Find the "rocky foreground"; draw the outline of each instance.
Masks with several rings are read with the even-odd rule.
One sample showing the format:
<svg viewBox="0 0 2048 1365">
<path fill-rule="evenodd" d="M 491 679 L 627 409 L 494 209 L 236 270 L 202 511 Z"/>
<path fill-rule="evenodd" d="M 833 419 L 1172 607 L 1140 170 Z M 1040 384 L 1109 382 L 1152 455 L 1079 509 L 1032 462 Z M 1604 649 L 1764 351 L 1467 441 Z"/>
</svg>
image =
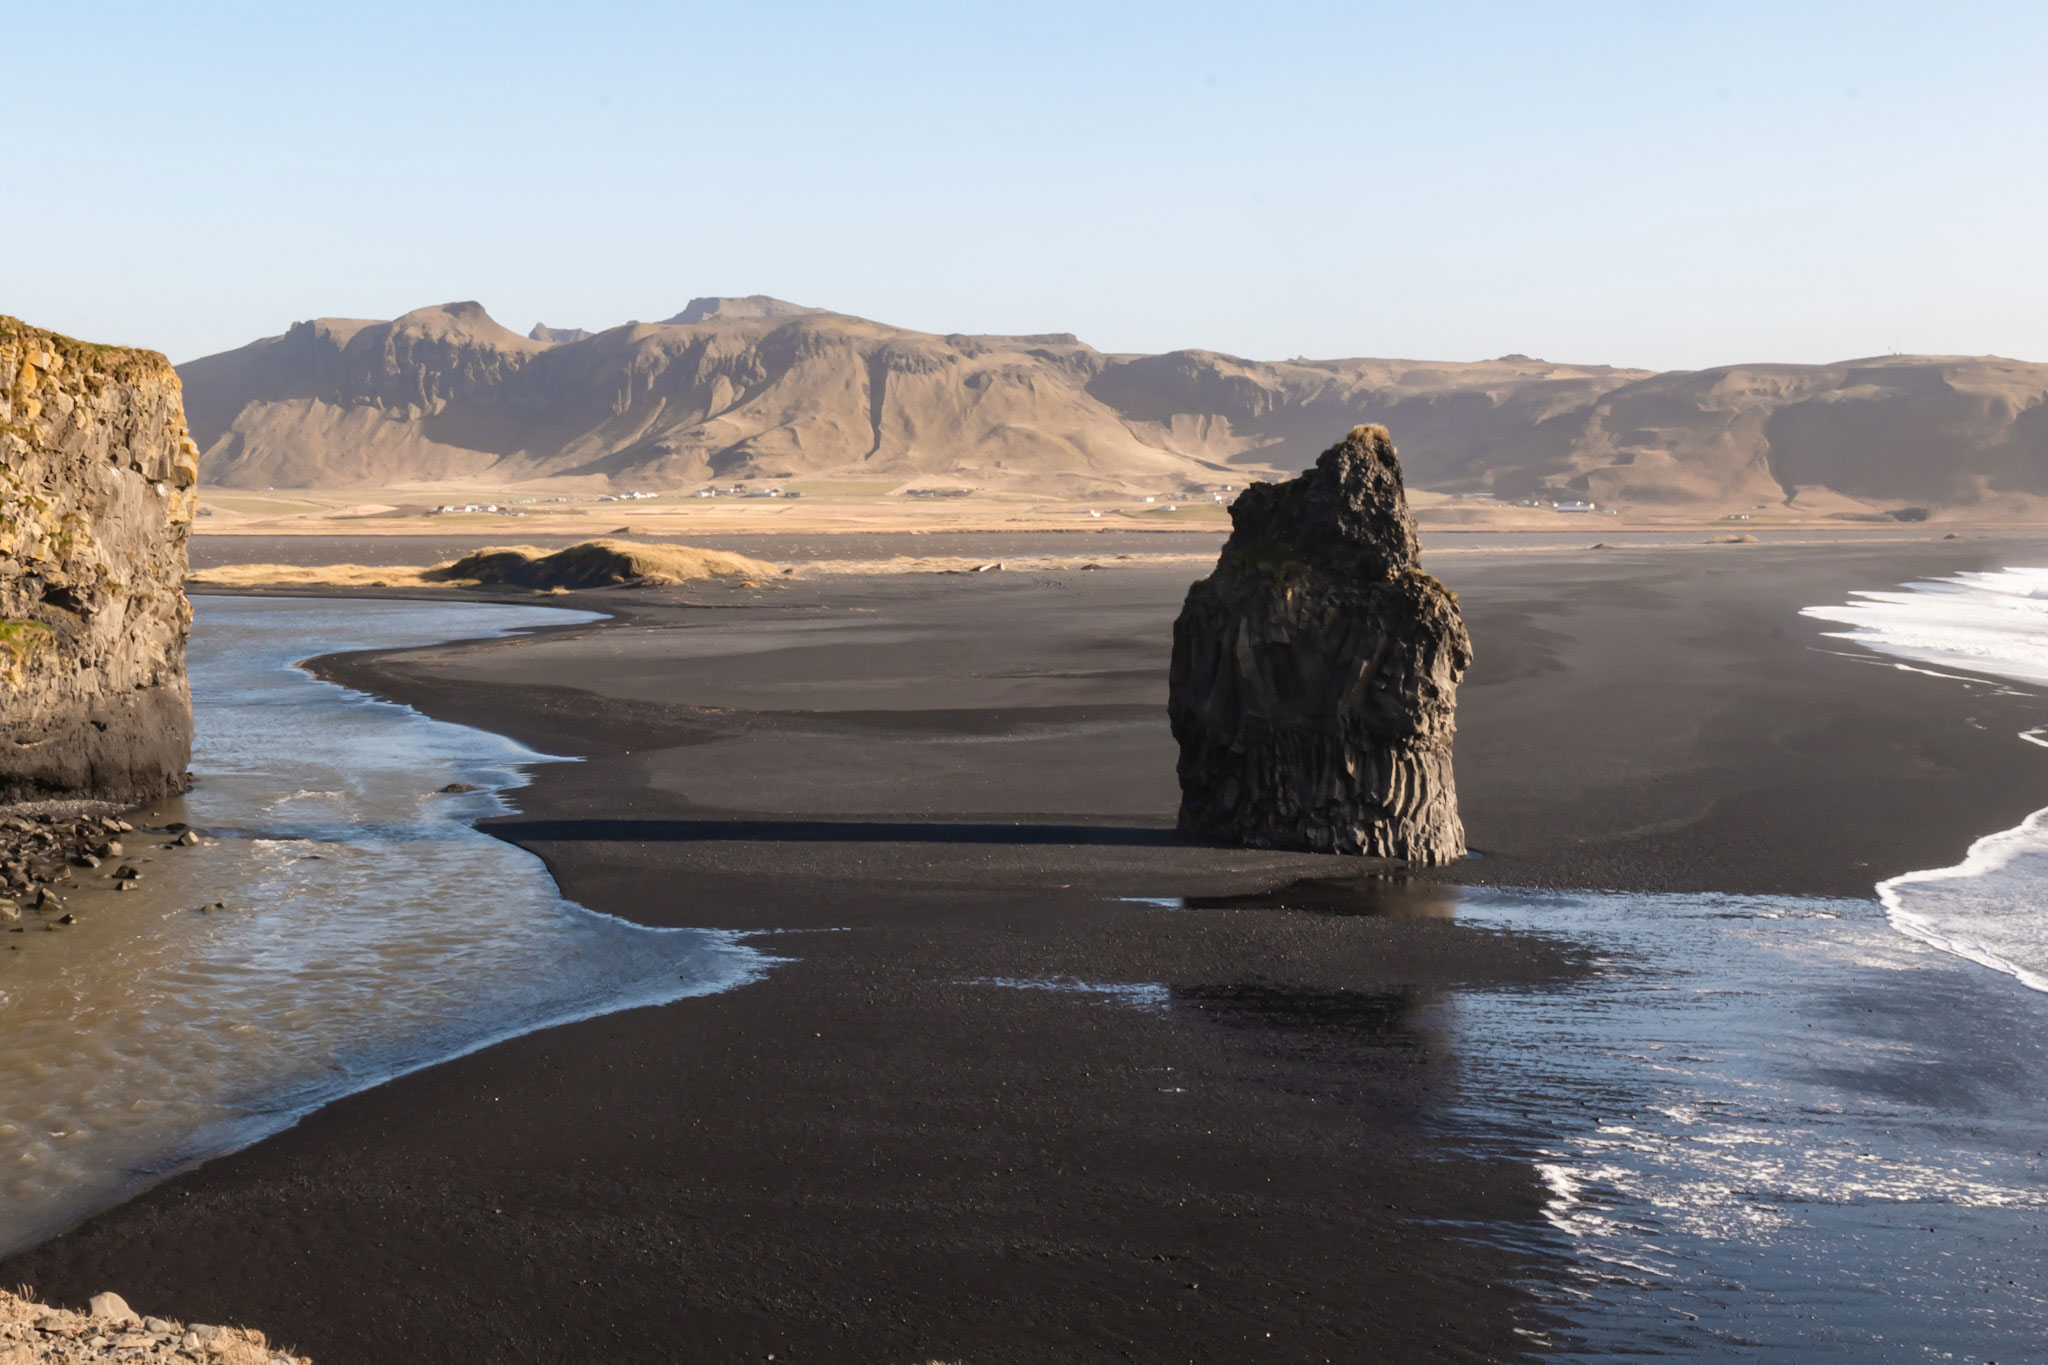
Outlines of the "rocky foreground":
<svg viewBox="0 0 2048 1365">
<path fill-rule="evenodd" d="M 24 910 L 42 910 L 47 917 L 61 912 L 67 883 L 89 876 L 105 877 L 123 890 L 141 879 L 140 870 L 119 861 L 129 850 L 121 840 L 139 832 L 130 822 L 106 815 L 68 815 L 43 812 L 0 816 L 0 922 L 18 923 Z M 146 838 L 162 838 L 168 846 L 192 846 L 201 840 L 181 823 L 139 831 Z"/>
<path fill-rule="evenodd" d="M 188 1325 L 136 1314 L 117 1293 L 95 1294 L 86 1311 L 78 1312 L 51 1307 L 22 1296 L 0 1291 L 0 1365 L 38 1365 L 45 1362 L 124 1361 L 196 1362 L 200 1365 L 311 1365 L 310 1359 L 270 1346 L 261 1332 L 250 1329 L 200 1324 Z"/>
</svg>

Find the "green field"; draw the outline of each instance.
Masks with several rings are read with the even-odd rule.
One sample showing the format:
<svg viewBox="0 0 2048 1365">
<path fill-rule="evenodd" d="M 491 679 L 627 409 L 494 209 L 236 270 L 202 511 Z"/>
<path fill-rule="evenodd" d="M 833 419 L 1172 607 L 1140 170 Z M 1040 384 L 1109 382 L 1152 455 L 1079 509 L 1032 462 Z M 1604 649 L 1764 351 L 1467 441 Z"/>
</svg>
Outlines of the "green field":
<svg viewBox="0 0 2048 1365">
<path fill-rule="evenodd" d="M 261 516 L 297 515 L 328 510 L 324 504 L 304 502 L 288 502 L 260 498 L 208 497 L 202 500 L 203 505 L 246 515 Z"/>
<path fill-rule="evenodd" d="M 787 491 L 801 492 L 808 496 L 833 497 L 872 497 L 884 495 L 900 485 L 900 481 L 888 482 L 838 481 L 793 481 L 780 485 Z"/>
<path fill-rule="evenodd" d="M 434 515 L 430 519 L 437 524 L 472 526 L 477 525 L 513 525 L 522 519 L 487 513 L 449 513 Z"/>
<path fill-rule="evenodd" d="M 1185 521 L 1215 521 L 1225 519 L 1226 508 L 1216 504 L 1205 502 L 1179 505 L 1170 510 L 1166 506 L 1127 508 L 1119 509 L 1113 514 L 1126 516 L 1135 519 Z"/>
</svg>

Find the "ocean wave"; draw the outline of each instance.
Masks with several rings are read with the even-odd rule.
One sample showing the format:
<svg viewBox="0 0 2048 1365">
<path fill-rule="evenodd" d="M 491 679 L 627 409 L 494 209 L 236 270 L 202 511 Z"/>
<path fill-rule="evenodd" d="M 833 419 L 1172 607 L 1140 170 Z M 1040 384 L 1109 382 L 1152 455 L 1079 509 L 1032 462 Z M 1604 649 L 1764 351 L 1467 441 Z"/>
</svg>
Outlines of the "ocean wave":
<svg viewBox="0 0 2048 1365">
<path fill-rule="evenodd" d="M 1895 590 L 1853 592 L 1848 603 L 1808 607 L 1801 615 L 1851 628 L 1829 634 L 1884 654 L 1923 664 L 1962 669 L 2009 681 L 2048 687 L 2048 568 L 2015 567 L 1908 583 Z"/>
<path fill-rule="evenodd" d="M 1896 667 L 1931 673 L 1924 665 L 1976 674 L 1932 673 L 1966 682 L 1999 681 L 2048 687 L 2048 568 L 2010 567 L 1905 584 L 1897 590 L 1856 592 L 1849 603 L 1805 608 L 1803 616 L 1851 627 L 1829 635 L 1905 662 Z M 2048 918 L 2038 908 L 2048 902 L 2048 808 L 2015 827 L 1983 836 L 1954 866 L 1910 872 L 1878 884 L 1876 893 L 1894 927 L 1935 947 L 2012 976 L 2033 989 L 2048 992 Z M 2019 732 L 2022 741 L 2048 748 L 2048 726 Z"/>
</svg>

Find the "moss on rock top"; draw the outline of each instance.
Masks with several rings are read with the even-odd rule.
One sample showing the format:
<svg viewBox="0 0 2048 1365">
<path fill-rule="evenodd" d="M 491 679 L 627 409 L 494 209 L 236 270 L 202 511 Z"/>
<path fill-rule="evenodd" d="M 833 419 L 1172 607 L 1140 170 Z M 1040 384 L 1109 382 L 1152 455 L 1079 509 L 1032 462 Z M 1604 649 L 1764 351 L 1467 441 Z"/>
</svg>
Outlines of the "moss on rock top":
<svg viewBox="0 0 2048 1365">
<path fill-rule="evenodd" d="M 39 347 L 61 358 L 64 370 L 77 369 L 96 371 L 117 382 L 129 383 L 147 380 L 161 381 L 168 375 L 171 383 L 178 383 L 175 371 L 165 355 L 154 350 L 86 342 L 57 332 L 35 327 L 9 315 L 0 314 L 0 346 Z"/>
</svg>

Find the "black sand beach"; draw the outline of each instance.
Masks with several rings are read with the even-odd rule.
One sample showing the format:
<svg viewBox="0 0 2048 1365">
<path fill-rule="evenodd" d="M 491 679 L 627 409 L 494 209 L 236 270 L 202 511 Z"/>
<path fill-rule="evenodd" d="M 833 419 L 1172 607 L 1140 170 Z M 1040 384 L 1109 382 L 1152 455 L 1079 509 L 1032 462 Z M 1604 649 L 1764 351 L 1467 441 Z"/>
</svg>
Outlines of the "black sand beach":
<svg viewBox="0 0 2048 1365">
<path fill-rule="evenodd" d="M 756 986 L 525 1037 L 336 1104 L 286 1134 L 177 1178 L 0 1268 L 62 1302 L 118 1283 L 139 1311 L 259 1323 L 320 1361 L 639 1360 L 1499 1360 L 1531 1355 L 1532 1289 L 1554 1270 L 1537 1174 L 1509 1151 L 1485 1159 L 1440 1141 L 1459 1057 L 1428 1024 L 1430 1001 L 1504 987 L 1568 994 L 1588 966 L 1578 944 L 1460 924 L 1437 888 L 1328 858 L 1185 847 L 1172 836 L 1173 748 L 1163 717 L 1166 639 L 1187 574 L 1138 568 L 1092 573 L 811 581 L 780 587 L 576 595 L 619 620 L 520 640 L 323 661 L 324 675 L 587 762 L 546 766 L 494 831 L 542 855 L 570 898 L 647 923 L 748 929 L 789 961 Z M 2048 557 L 2048 543 L 1982 540 L 1904 544 L 1435 555 L 1429 567 L 1461 594 L 1478 655 L 1460 706 L 1459 783 L 1475 857 L 1444 878 L 1489 884 L 1864 895 L 1885 875 L 1954 862 L 1972 840 L 2048 803 L 2048 755 L 2013 738 L 2039 719 L 2036 698 L 1898 670 L 1839 648 L 1797 609 L 1907 579 Z M 1016 988 L 1049 981 L 1164 985 L 1171 1008 L 1127 1008 L 1101 992 Z"/>
</svg>

